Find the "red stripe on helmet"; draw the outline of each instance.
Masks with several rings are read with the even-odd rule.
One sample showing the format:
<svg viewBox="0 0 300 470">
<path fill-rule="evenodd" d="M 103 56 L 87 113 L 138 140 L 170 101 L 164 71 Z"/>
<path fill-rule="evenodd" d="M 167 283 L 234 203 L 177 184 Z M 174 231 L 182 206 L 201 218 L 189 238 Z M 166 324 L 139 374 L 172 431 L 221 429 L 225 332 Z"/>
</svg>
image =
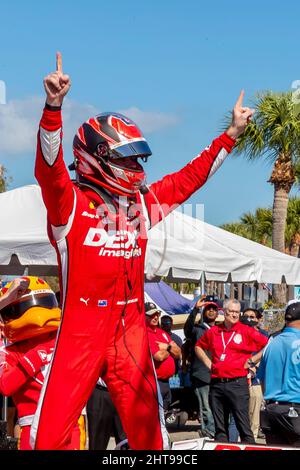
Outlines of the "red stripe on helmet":
<svg viewBox="0 0 300 470">
<path fill-rule="evenodd" d="M 110 120 L 111 122 L 111 126 L 115 129 L 117 133 L 122 135 L 123 136 L 128 139 L 143 137 L 140 130 L 139 129 L 134 123 L 128 120 L 128 123 L 124 122 L 126 121 L 115 116 L 111 116 Z"/>
<path fill-rule="evenodd" d="M 80 139 L 83 143 L 85 145 L 86 145 L 86 141 L 83 128 L 82 125 L 78 130 L 78 135 Z"/>
<path fill-rule="evenodd" d="M 107 141 L 112 143 L 116 143 L 115 140 L 110 137 L 101 130 L 101 125 L 99 121 L 95 118 L 90 118 L 87 122 L 97 133 L 104 137 Z"/>
</svg>

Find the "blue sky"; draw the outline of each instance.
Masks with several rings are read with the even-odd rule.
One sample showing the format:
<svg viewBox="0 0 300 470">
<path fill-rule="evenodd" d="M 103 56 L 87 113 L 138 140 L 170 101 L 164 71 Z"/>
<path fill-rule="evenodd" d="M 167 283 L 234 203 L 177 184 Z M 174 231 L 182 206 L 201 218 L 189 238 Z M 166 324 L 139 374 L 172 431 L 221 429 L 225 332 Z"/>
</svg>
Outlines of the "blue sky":
<svg viewBox="0 0 300 470">
<path fill-rule="evenodd" d="M 283 3 L 279 1 L 225 2 L 220 0 L 212 2 L 167 0 L 143 0 L 87 1 L 53 0 L 49 3 L 16 0 L 1 2 L 1 14 L 0 39 L 1 43 L 0 80 L 5 80 L 7 91 L 7 105 L 0 105 L 0 162 L 4 164 L 13 178 L 12 188 L 34 182 L 33 171 L 35 147 L 34 136 L 44 97 L 42 78 L 55 67 L 55 51 L 60 50 L 63 55 L 64 72 L 71 76 L 72 87 L 64 114 L 66 131 L 65 160 L 71 162 L 71 138 L 82 121 L 89 117 L 91 113 L 111 110 L 128 111 L 144 131 L 153 153 L 146 167 L 149 182 L 156 180 L 165 174 L 179 169 L 208 144 L 220 131 L 224 114 L 232 108 L 241 88 L 246 90 L 246 105 L 257 91 L 269 89 L 276 91 L 290 91 L 292 82 L 300 78 L 298 47 L 300 42 L 299 18 L 300 6 L 289 0 Z M 235 220 L 245 211 L 272 204 L 273 188 L 266 182 L 272 169 L 263 162 L 250 164 L 241 157 L 235 158 L 229 157 L 220 170 L 191 200 L 194 204 L 203 203 L 205 207 L 205 220 L 216 225 Z"/>
</svg>

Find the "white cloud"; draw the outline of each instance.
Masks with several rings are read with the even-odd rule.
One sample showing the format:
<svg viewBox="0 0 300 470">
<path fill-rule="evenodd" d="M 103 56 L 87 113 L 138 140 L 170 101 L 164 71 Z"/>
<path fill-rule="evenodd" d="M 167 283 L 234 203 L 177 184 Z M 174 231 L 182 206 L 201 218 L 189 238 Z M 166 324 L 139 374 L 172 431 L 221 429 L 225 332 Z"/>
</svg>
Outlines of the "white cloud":
<svg viewBox="0 0 300 470">
<path fill-rule="evenodd" d="M 36 142 L 36 135 L 44 104 L 44 98 L 40 97 L 31 97 L 21 100 L 14 100 L 10 101 L 5 105 L 0 105 L 0 154 L 18 154 L 35 152 Z M 81 124 L 85 120 L 91 116 L 97 114 L 97 110 L 93 106 L 79 103 L 71 100 L 67 100 L 64 104 L 64 139 L 66 143 L 70 143 L 77 129 Z"/>
<path fill-rule="evenodd" d="M 33 150 L 36 137 L 36 133 L 39 114 L 41 107 L 41 99 L 35 98 L 29 98 L 31 99 L 18 100 L 14 100 L 0 106 L 0 153 L 8 154 L 17 154 Z"/>
<path fill-rule="evenodd" d="M 179 120 L 178 116 L 171 114 L 163 113 L 159 112 L 143 111 L 135 107 L 131 107 L 125 110 L 120 110 L 119 112 L 130 118 L 137 123 L 142 132 L 149 133 L 155 132 L 164 128 L 168 127 L 172 127 L 178 124 Z"/>
<path fill-rule="evenodd" d="M 35 96 L 20 100 L 12 100 L 4 105 L 0 105 L 0 154 L 8 155 L 30 153 L 34 153 L 36 144 L 36 136 L 44 102 L 44 98 Z M 77 129 L 88 118 L 102 112 L 93 106 L 88 104 L 84 104 L 71 100 L 67 99 L 64 104 L 63 112 L 64 140 L 66 144 L 70 144 Z M 130 109 L 119 111 L 136 121 L 143 132 L 148 133 L 154 132 L 163 128 L 174 126 L 178 123 L 178 119 L 176 115 L 164 113 L 143 111 L 135 107 L 128 108 Z"/>
</svg>

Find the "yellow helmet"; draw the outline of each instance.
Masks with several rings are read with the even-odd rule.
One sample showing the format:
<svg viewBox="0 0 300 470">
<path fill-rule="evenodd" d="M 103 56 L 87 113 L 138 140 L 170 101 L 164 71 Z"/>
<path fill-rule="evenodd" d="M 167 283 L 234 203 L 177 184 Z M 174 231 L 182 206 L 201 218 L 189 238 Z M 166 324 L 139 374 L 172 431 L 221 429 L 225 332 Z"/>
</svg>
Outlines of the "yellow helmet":
<svg viewBox="0 0 300 470">
<path fill-rule="evenodd" d="M 0 316 L 4 324 L 3 332 L 6 338 L 12 342 L 17 342 L 50 332 L 58 329 L 60 320 L 60 312 L 55 294 L 47 283 L 41 278 L 31 276 L 21 277 L 29 281 L 28 289 L 16 300 L 4 308 L 0 312 Z M 0 296 L 6 293 L 12 284 L 10 281 L 0 292 Z"/>
</svg>

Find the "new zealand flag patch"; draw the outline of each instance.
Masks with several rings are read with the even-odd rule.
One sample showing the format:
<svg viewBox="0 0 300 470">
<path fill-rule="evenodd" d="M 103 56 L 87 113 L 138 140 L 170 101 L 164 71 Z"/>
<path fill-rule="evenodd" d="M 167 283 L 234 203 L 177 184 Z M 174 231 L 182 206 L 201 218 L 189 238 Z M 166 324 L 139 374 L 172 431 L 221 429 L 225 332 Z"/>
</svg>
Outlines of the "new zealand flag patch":
<svg viewBox="0 0 300 470">
<path fill-rule="evenodd" d="M 98 300 L 98 307 L 107 307 L 107 302 L 108 304 L 107 300 Z"/>
</svg>

